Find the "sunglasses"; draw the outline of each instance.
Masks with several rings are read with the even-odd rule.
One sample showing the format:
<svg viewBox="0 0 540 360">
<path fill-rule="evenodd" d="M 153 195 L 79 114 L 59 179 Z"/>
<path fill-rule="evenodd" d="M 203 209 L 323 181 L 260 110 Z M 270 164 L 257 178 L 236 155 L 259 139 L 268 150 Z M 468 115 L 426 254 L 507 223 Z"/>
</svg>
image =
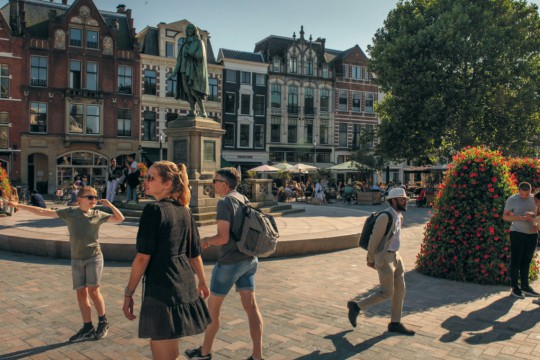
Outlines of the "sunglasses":
<svg viewBox="0 0 540 360">
<path fill-rule="evenodd" d="M 154 176 L 152 174 L 148 173 L 144 176 L 145 180 L 146 180 L 150 182 L 150 181 L 154 180 Z"/>
<path fill-rule="evenodd" d="M 216 184 L 216 182 L 221 182 L 225 183 L 225 181 L 223 180 L 218 179 L 214 179 L 212 180 L 213 184 Z"/>
<path fill-rule="evenodd" d="M 98 196 L 88 195 L 90 196 L 83 196 L 80 198 L 86 198 L 91 201 L 99 199 L 98 198 Z"/>
</svg>

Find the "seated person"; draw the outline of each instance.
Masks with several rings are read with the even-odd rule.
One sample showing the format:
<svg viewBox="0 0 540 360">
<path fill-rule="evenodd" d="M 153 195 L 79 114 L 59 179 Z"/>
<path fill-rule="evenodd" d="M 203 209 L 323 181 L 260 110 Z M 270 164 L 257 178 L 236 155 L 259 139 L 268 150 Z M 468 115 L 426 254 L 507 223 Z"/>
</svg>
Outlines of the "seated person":
<svg viewBox="0 0 540 360">
<path fill-rule="evenodd" d="M 31 190 L 30 193 L 31 194 L 30 199 L 30 205 L 37 207 L 43 208 L 47 208 L 46 207 L 45 201 L 42 195 L 40 194 L 35 190 Z"/>
<path fill-rule="evenodd" d="M 422 189 L 420 192 L 419 196 L 416 199 L 416 203 L 417 207 L 425 206 L 427 201 L 426 196 L 426 189 Z"/>
<path fill-rule="evenodd" d="M 272 193 L 273 195 L 275 200 L 277 200 L 277 197 L 279 189 L 278 188 L 275 182 L 273 183 L 272 184 Z"/>
<path fill-rule="evenodd" d="M 284 192 L 286 197 L 286 201 L 290 198 L 294 197 L 294 194 L 292 190 L 289 186 L 288 184 L 284 189 Z"/>
<path fill-rule="evenodd" d="M 351 184 L 347 184 L 344 188 L 343 193 L 343 197 L 344 201 L 347 201 L 349 205 L 350 204 L 354 194 L 354 189 Z"/>
</svg>

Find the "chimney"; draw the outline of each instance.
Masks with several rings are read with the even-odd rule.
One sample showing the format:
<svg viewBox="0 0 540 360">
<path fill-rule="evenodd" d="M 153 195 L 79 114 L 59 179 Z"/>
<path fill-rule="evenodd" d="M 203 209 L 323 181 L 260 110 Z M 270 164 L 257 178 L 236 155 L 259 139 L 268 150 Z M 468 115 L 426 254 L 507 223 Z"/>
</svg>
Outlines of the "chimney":
<svg viewBox="0 0 540 360">
<path fill-rule="evenodd" d="M 10 0 L 10 26 L 12 30 L 13 34 L 18 35 L 20 34 L 20 26 L 19 7 L 20 5 L 18 0 Z"/>
<path fill-rule="evenodd" d="M 124 13 L 126 8 L 127 7 L 123 4 L 119 4 L 117 7 L 117 13 Z"/>
</svg>

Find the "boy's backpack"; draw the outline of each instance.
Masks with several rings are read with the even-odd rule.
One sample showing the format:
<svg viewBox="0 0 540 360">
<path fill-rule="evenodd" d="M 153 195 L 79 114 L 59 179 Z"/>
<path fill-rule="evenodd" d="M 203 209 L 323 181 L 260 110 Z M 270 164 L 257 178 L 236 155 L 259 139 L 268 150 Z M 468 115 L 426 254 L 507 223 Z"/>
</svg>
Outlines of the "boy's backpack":
<svg viewBox="0 0 540 360">
<path fill-rule="evenodd" d="M 374 225 L 377 219 L 380 214 L 385 213 L 388 215 L 389 219 L 385 232 L 385 236 L 387 235 L 393 223 L 393 218 L 392 214 L 387 211 L 383 211 L 381 212 L 373 212 L 366 220 L 360 236 L 359 245 L 362 248 L 366 250 L 368 249 L 369 241 L 373 231 Z"/>
<path fill-rule="evenodd" d="M 231 232 L 231 234 L 236 242 L 238 249 L 243 253 L 247 255 L 259 257 L 267 257 L 273 254 L 276 250 L 279 234 L 277 226 L 273 216 L 264 213 L 260 210 L 251 206 L 250 201 L 243 202 L 232 196 L 228 196 L 235 200 L 243 206 L 245 214 L 241 228 L 240 238 Z"/>
</svg>

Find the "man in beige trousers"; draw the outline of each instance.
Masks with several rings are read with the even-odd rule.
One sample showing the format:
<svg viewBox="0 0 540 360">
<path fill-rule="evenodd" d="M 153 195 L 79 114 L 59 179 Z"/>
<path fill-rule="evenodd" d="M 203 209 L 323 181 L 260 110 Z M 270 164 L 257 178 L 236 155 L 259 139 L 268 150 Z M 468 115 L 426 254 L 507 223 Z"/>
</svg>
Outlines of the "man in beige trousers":
<svg viewBox="0 0 540 360">
<path fill-rule="evenodd" d="M 380 283 L 380 290 L 358 302 L 354 299 L 347 302 L 349 320 L 352 326 L 356 328 L 358 314 L 370 306 L 391 298 L 392 302 L 391 309 L 391 320 L 387 331 L 412 336 L 415 332 L 405 327 L 401 322 L 402 312 L 405 293 L 404 264 L 398 251 L 401 243 L 401 230 L 403 219 L 401 212 L 407 210 L 408 196 L 403 188 L 393 188 L 386 197 L 389 207 L 377 217 L 369 242 L 367 258 L 367 265 L 378 271 Z M 392 222 L 387 233 L 388 221 Z"/>
</svg>

